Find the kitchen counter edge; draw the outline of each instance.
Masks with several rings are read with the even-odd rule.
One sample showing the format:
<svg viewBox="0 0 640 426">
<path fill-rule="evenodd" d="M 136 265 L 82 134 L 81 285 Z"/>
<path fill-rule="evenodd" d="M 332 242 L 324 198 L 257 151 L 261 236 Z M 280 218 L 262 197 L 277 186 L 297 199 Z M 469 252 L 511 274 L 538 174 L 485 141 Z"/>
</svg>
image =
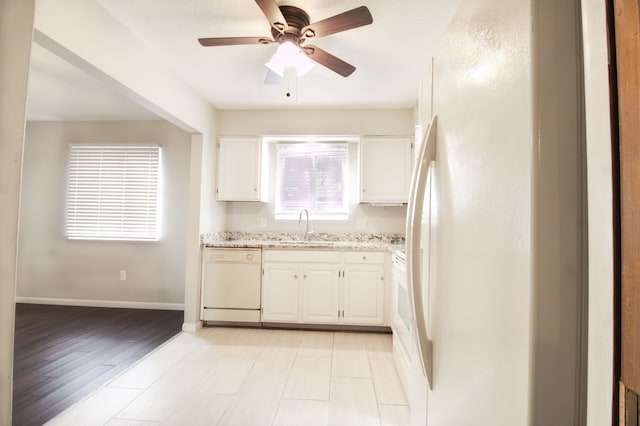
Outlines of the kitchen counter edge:
<svg viewBox="0 0 640 426">
<path fill-rule="evenodd" d="M 224 241 L 207 242 L 202 245 L 206 248 L 250 248 L 273 249 L 293 249 L 297 250 L 302 249 L 323 250 L 347 250 L 370 251 L 396 250 L 404 248 L 404 244 L 393 244 L 382 242 L 368 242 L 330 241 L 305 241 L 299 242 L 295 241 L 241 240 L 226 240 Z"/>
</svg>

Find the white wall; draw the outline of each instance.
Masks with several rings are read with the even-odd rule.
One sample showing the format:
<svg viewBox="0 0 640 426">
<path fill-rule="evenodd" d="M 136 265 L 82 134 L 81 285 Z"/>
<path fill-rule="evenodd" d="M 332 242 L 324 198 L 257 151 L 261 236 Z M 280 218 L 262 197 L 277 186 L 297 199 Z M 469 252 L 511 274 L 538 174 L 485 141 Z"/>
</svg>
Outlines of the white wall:
<svg viewBox="0 0 640 426">
<path fill-rule="evenodd" d="M 376 135 L 399 135 L 414 136 L 414 111 L 410 109 L 372 109 L 363 110 L 219 110 L 218 115 L 219 134 L 224 136 L 245 135 L 275 136 L 280 135 L 341 135 L 345 136 Z M 382 233 L 404 233 L 406 206 L 377 206 L 361 205 L 357 203 L 357 181 L 359 175 L 357 157 L 357 146 L 352 143 L 350 153 L 350 212 L 348 221 L 312 221 L 311 227 L 319 232 L 359 232 Z M 227 230 L 252 232 L 259 231 L 299 232 L 297 221 L 274 221 L 274 155 L 270 155 L 269 203 L 239 202 L 227 202 L 226 210 L 227 218 L 225 226 Z M 367 218 L 367 230 L 357 230 L 356 223 L 359 218 Z M 257 229 L 257 217 L 267 217 L 267 228 Z"/>
<path fill-rule="evenodd" d="M 205 133 L 210 123 L 213 107 L 189 85 L 177 76 L 169 64 L 158 56 L 109 13 L 96 2 L 79 0 L 44 0 L 38 2 L 36 10 L 34 41 L 86 72 L 100 79 L 117 92 L 141 104 L 167 120 L 188 131 Z"/>
<path fill-rule="evenodd" d="M 310 220 L 310 229 L 317 232 L 340 233 L 344 232 L 391 233 L 404 233 L 406 206 L 377 206 L 358 204 L 359 191 L 358 182 L 359 178 L 358 155 L 358 143 L 349 143 L 349 217 L 345 220 Z M 275 220 L 275 165 L 276 155 L 274 142 L 265 147 L 269 150 L 269 164 L 268 201 L 263 203 L 255 202 L 227 202 L 226 230 L 250 232 L 304 232 L 304 227 L 298 226 L 297 219 L 287 220 Z M 267 228 L 257 228 L 257 217 L 266 218 Z M 357 221 L 362 218 L 366 219 L 366 229 L 358 229 Z"/>
<path fill-rule="evenodd" d="M 34 1 L 9 0 L 0 2 L 0 77 L 0 156 L 0 424 L 11 425 L 14 317 L 15 308 L 14 304 L 17 263 L 17 238 L 20 191 L 20 180 L 26 106 L 27 82 L 34 13 Z"/>
<path fill-rule="evenodd" d="M 585 73 L 585 92 L 587 152 L 587 170 L 589 213 L 589 320 L 587 422 L 588 426 L 596 426 L 610 424 L 612 417 L 613 385 L 614 381 L 613 370 L 614 361 L 613 340 L 614 321 L 613 312 L 614 303 L 613 296 L 614 283 L 613 234 L 611 139 L 609 102 L 609 81 L 606 10 L 604 2 L 597 0 L 582 0 L 582 8 Z"/>
<path fill-rule="evenodd" d="M 414 135 L 413 109 L 375 109 L 353 110 L 315 110 L 309 109 L 287 110 L 218 110 L 218 131 L 220 135 L 371 135 Z"/>
<path fill-rule="evenodd" d="M 587 263 L 586 182 L 584 176 L 586 160 L 584 130 L 582 73 L 580 31 L 579 0 L 535 0 L 534 7 L 532 66 L 534 75 L 533 176 L 532 235 L 534 254 L 534 285 L 532 289 L 532 318 L 533 326 L 532 347 L 531 424 L 583 424 L 586 369 L 586 331 Z"/>
<path fill-rule="evenodd" d="M 182 309 L 184 302 L 190 155 L 190 135 L 171 124 L 161 120 L 151 121 L 45 122 L 29 122 L 27 126 L 24 156 L 22 202 L 20 220 L 17 297 L 21 301 L 48 302 L 52 299 L 71 304 L 168 308 Z M 66 239 L 64 230 L 67 160 L 67 143 L 158 143 L 162 146 L 161 239 L 156 243 L 107 242 L 71 240 Z M 126 270 L 127 281 L 119 281 L 119 270 Z"/>
</svg>

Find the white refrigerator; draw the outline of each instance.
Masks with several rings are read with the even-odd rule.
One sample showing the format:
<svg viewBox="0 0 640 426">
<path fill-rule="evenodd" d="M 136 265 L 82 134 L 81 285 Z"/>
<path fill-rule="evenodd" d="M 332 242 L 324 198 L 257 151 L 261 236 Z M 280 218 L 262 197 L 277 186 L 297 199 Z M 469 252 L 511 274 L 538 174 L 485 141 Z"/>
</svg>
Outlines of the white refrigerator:
<svg viewBox="0 0 640 426">
<path fill-rule="evenodd" d="M 584 228 L 593 217 L 586 208 L 584 149 L 581 43 L 590 43 L 589 38 L 581 39 L 579 0 L 463 0 L 441 39 L 443 43 L 434 54 L 430 83 L 424 85 L 418 124 L 435 115 L 419 147 L 407 210 L 406 237 L 407 288 L 411 298 L 413 347 L 407 395 L 411 405 L 411 424 L 422 426 L 497 426 L 596 425 L 584 422 L 587 396 L 593 399 L 609 390 L 586 386 L 597 371 L 588 364 L 586 328 L 591 327 L 585 301 L 593 302 L 586 255 L 592 248 Z M 601 199 L 594 202 L 607 209 L 611 200 Z M 604 339 L 590 343 L 609 345 Z"/>
</svg>

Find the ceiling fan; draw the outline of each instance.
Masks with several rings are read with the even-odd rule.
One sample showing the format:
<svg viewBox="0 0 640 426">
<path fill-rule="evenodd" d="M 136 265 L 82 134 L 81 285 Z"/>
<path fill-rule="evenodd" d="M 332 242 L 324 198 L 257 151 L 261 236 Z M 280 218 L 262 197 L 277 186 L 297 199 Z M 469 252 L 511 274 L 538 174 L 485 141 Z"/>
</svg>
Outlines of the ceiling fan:
<svg viewBox="0 0 640 426">
<path fill-rule="evenodd" d="M 372 23 L 373 19 L 367 7 L 362 6 L 310 24 L 308 14 L 303 10 L 293 6 L 279 5 L 273 0 L 256 0 L 256 2 L 270 23 L 272 37 L 232 37 L 198 38 L 199 43 L 203 46 L 222 46 L 278 43 L 282 45 L 289 42 L 307 56 L 311 60 L 328 68 L 344 77 L 348 77 L 355 71 L 355 67 L 320 48 L 305 43 L 310 40 L 367 25 Z"/>
</svg>

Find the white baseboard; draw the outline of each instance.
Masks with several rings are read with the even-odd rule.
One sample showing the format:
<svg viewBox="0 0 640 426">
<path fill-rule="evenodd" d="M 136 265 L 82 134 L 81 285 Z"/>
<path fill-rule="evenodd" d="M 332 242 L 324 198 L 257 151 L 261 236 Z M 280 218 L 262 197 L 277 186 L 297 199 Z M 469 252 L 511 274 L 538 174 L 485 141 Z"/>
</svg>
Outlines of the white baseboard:
<svg viewBox="0 0 640 426">
<path fill-rule="evenodd" d="M 178 303 L 143 302 L 107 300 L 81 299 L 48 298 L 36 297 L 31 297 L 17 296 L 15 299 L 16 303 L 44 304 L 53 305 L 79 306 L 117 308 L 144 309 L 177 310 L 184 310 L 184 304 Z"/>
<path fill-rule="evenodd" d="M 203 323 L 202 321 L 198 321 L 195 323 L 183 323 L 183 324 L 182 328 L 183 332 L 191 332 L 193 333 L 197 331 L 203 327 Z"/>
</svg>

